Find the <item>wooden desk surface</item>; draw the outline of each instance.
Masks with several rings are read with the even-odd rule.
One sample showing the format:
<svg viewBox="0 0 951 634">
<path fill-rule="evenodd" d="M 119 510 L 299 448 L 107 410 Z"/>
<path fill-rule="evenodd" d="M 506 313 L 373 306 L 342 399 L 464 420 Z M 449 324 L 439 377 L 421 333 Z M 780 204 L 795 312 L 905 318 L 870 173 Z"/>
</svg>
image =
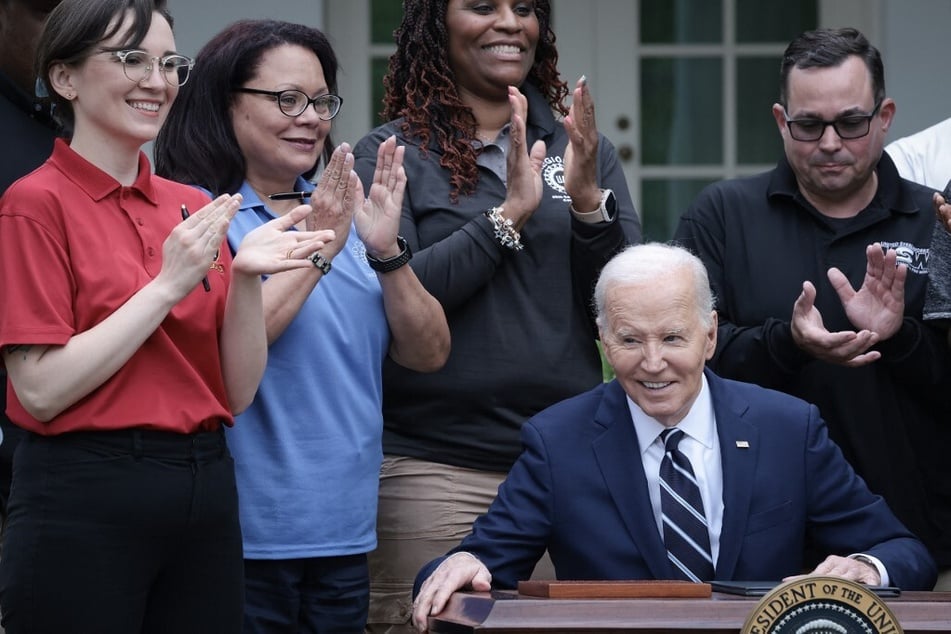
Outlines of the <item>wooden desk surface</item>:
<svg viewBox="0 0 951 634">
<path fill-rule="evenodd" d="M 636 632 L 643 634 L 667 634 L 690 631 L 706 634 L 737 634 L 758 599 L 718 593 L 713 593 L 712 598 L 638 599 L 541 599 L 516 595 L 515 591 L 494 591 L 490 593 L 456 592 L 441 615 L 430 617 L 430 632 L 459 634 L 472 632 L 515 633 L 554 631 L 575 633 Z M 930 632 L 951 632 L 951 592 L 904 592 L 901 597 L 886 599 L 887 604 L 907 634 Z"/>
</svg>

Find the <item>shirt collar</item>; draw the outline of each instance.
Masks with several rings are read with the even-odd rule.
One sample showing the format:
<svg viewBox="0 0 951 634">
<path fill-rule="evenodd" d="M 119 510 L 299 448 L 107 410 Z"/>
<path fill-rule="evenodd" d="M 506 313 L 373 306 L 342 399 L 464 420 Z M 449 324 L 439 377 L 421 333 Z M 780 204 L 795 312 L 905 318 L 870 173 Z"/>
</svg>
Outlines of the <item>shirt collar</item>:
<svg viewBox="0 0 951 634">
<path fill-rule="evenodd" d="M 707 382 L 706 376 L 702 376 L 701 389 L 696 399 L 688 412 L 676 427 L 708 449 L 713 447 L 715 431 L 712 401 Z M 642 454 L 654 443 L 666 427 L 648 415 L 628 396 L 626 397 Z"/>
<path fill-rule="evenodd" d="M 248 182 L 244 181 L 238 192 L 242 197 L 242 202 L 239 208 L 239 212 L 259 208 L 264 208 L 270 211 L 267 200 L 262 200 Z M 295 191 L 312 192 L 315 188 L 314 184 L 301 176 L 297 176 L 293 190 Z"/>
<path fill-rule="evenodd" d="M 54 148 L 49 160 L 65 177 L 74 183 L 93 200 L 98 202 L 123 187 L 116 179 L 75 152 L 63 138 L 57 138 L 54 144 Z M 157 204 L 152 181 L 151 165 L 146 154 L 140 150 L 138 158 L 138 174 L 135 181 L 128 188 L 138 192 L 153 205 Z"/>
<path fill-rule="evenodd" d="M 883 151 L 879 161 L 875 167 L 878 178 L 878 188 L 874 197 L 868 208 L 878 208 L 904 214 L 914 214 L 921 211 L 913 197 L 907 195 L 907 191 L 902 186 L 902 180 L 894 163 L 887 153 Z M 767 197 L 781 196 L 793 198 L 800 204 L 810 206 L 800 192 L 795 174 L 784 154 L 778 163 L 771 176 L 767 191 Z"/>
</svg>

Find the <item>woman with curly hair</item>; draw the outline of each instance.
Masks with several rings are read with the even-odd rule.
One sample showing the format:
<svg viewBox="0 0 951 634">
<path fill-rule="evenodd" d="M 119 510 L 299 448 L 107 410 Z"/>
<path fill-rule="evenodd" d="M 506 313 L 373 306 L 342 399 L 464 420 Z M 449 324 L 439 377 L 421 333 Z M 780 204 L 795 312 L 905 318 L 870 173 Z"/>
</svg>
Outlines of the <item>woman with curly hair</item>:
<svg viewBox="0 0 951 634">
<path fill-rule="evenodd" d="M 378 146 L 393 134 L 406 149 L 404 160 L 408 183 L 402 209 L 401 233 L 414 253 L 411 265 L 428 291 L 444 305 L 454 343 L 446 366 L 426 376 L 388 362 L 384 369 L 384 461 L 381 473 L 377 549 L 371 556 L 371 630 L 409 631 L 412 582 L 420 566 L 457 544 L 468 532 L 474 519 L 486 510 L 520 449 L 519 432 L 523 421 L 551 404 L 595 386 L 602 378 L 590 305 L 591 292 L 601 266 L 622 246 L 640 241 L 640 227 L 613 145 L 596 130 L 592 98 L 583 78 L 575 87 L 570 108 L 562 104 L 569 91 L 559 76 L 549 0 L 404 0 L 404 18 L 396 32 L 397 48 L 386 75 L 385 123 L 355 146 L 356 170 L 365 183 L 373 172 Z"/>
</svg>

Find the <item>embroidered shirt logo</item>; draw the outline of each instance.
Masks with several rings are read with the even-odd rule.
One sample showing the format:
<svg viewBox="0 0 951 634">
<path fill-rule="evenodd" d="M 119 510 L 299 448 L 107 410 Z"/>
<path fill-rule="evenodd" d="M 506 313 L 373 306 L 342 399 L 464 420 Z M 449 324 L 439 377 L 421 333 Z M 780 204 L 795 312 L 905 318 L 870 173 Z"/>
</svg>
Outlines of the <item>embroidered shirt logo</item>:
<svg viewBox="0 0 951 634">
<path fill-rule="evenodd" d="M 564 164 L 561 156 L 545 157 L 542 167 L 542 177 L 547 186 L 556 193 L 552 195 L 552 199 L 558 199 L 569 202 L 570 200 L 565 187 Z"/>
<path fill-rule="evenodd" d="M 365 268 L 364 275 L 369 278 L 375 278 L 376 274 L 370 267 L 366 257 L 366 248 L 362 241 L 356 240 L 350 248 L 352 253 L 358 262 Z"/>
<path fill-rule="evenodd" d="M 897 255 L 897 263 L 906 265 L 909 271 L 919 274 L 927 275 L 928 271 L 928 262 L 930 251 L 928 248 L 920 248 L 908 242 L 903 241 L 895 242 L 886 242 L 882 241 L 881 245 L 884 250 L 892 249 L 896 251 Z"/>
</svg>

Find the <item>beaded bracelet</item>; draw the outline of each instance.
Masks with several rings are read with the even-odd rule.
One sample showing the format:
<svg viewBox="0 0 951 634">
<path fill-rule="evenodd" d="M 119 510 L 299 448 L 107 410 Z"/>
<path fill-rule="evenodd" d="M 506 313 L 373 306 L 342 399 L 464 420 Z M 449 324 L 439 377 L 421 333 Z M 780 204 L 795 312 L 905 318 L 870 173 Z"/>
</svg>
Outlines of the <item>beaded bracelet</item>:
<svg viewBox="0 0 951 634">
<path fill-rule="evenodd" d="M 512 220 L 506 218 L 502 215 L 503 211 L 503 207 L 499 206 L 486 211 L 485 214 L 492 224 L 494 231 L 494 235 L 501 245 L 514 251 L 521 251 L 525 246 L 521 243 L 519 232 L 514 228 Z"/>
</svg>

